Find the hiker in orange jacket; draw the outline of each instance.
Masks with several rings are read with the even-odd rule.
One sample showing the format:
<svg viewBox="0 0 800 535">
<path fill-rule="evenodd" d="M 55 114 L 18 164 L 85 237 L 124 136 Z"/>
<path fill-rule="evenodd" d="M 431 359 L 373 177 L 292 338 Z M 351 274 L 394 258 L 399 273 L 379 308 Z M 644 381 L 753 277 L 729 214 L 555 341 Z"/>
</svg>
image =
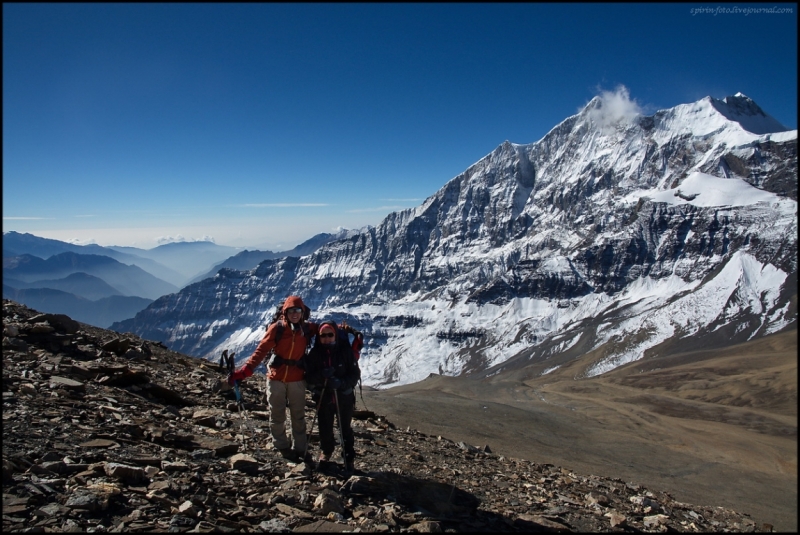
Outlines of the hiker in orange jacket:
<svg viewBox="0 0 800 535">
<path fill-rule="evenodd" d="M 279 450 L 283 457 L 293 461 L 302 460 L 306 461 L 307 441 L 305 414 L 305 401 L 304 358 L 310 339 L 318 333 L 318 324 L 304 321 L 309 311 L 299 296 L 290 296 L 285 301 L 282 308 L 282 318 L 270 325 L 258 346 L 242 367 L 235 371 L 228 379 L 231 384 L 251 376 L 267 355 L 274 351 L 274 355 L 268 363 L 268 402 L 270 410 L 270 430 L 275 448 Z M 286 414 L 287 404 L 290 411 L 293 446 L 286 434 Z"/>
</svg>

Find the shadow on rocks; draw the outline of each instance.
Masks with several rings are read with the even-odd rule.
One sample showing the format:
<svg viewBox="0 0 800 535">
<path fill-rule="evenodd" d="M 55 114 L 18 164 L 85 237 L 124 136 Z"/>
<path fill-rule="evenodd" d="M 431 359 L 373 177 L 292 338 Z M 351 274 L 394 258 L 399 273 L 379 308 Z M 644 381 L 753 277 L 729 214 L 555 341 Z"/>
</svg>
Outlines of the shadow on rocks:
<svg viewBox="0 0 800 535">
<path fill-rule="evenodd" d="M 352 476 L 341 489 L 351 494 L 385 498 L 407 506 L 415 508 L 424 513 L 437 516 L 468 515 L 474 514 L 480 504 L 480 500 L 472 494 L 458 488 L 453 484 L 415 478 L 388 472 L 370 472 L 363 476 Z"/>
</svg>

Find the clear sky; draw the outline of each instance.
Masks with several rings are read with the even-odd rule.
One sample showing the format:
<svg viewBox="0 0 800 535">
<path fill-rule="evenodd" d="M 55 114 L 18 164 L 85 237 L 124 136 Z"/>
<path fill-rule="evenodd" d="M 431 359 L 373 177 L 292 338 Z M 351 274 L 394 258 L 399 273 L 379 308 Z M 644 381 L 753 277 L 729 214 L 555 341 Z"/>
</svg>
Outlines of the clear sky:
<svg viewBox="0 0 800 535">
<path fill-rule="evenodd" d="M 797 128 L 797 4 L 500 4 L 236 4 L 138 3 L 82 4 L 3 3 L 3 229 L 67 241 L 150 248 L 168 241 L 210 239 L 221 245 L 284 251 L 320 232 L 378 224 L 390 212 L 415 206 L 505 141 L 533 143 L 599 93 L 624 86 L 637 105 L 648 113 L 709 96 L 720 98 L 742 91 L 788 128 Z M 747 11 L 767 7 L 792 13 Z"/>
</svg>

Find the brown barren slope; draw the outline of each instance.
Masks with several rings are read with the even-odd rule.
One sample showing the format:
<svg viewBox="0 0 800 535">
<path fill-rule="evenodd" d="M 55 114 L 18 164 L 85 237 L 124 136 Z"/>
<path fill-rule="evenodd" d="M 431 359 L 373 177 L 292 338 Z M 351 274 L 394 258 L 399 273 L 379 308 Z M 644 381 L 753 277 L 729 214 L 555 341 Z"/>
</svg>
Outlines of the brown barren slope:
<svg viewBox="0 0 800 535">
<path fill-rule="evenodd" d="M 531 367 L 481 380 L 432 376 L 422 382 L 381 391 L 363 392 L 368 409 L 384 414 L 397 425 L 479 446 L 489 445 L 494 453 L 557 465 L 583 473 L 617 478 L 666 491 L 684 502 L 732 508 L 784 531 L 797 531 L 797 329 L 723 349 L 692 352 L 634 362 L 598 377 L 579 379 L 587 364 L 579 360 L 542 376 Z"/>
</svg>

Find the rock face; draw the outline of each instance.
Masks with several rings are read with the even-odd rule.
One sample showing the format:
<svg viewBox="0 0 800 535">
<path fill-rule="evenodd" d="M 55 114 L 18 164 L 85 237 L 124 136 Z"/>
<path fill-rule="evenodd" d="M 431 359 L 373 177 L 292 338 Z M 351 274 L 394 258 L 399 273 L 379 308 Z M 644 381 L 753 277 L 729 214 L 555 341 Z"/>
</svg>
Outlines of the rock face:
<svg viewBox="0 0 800 535">
<path fill-rule="evenodd" d="M 315 531 L 410 532 L 565 532 L 772 531 L 771 526 L 724 508 L 698 507 L 675 501 L 670 495 L 621 480 L 578 474 L 560 467 L 493 455 L 490 445 L 475 446 L 396 427 L 385 418 L 359 407 L 354 423 L 357 456 L 355 473 L 348 476 L 335 466 L 319 471 L 314 466 L 284 461 L 270 446 L 268 416 L 257 376 L 242 384 L 243 410 L 216 385 L 222 375 L 215 365 L 165 349 L 162 344 L 77 323 L 64 316 L 42 314 L 5 299 L 3 305 L 3 532 L 41 531 L 132 532 L 311 532 Z M 307 421 L 311 422 L 314 406 L 307 399 Z M 316 452 L 317 433 L 311 433 L 312 452 Z"/>
<path fill-rule="evenodd" d="M 776 332 L 796 322 L 797 236 L 797 131 L 788 132 L 743 94 L 720 100 L 708 98 L 645 116 L 615 117 L 612 107 L 598 97 L 535 143 L 522 145 L 506 142 L 449 182 L 417 208 L 390 214 L 381 224 L 327 244 L 309 256 L 267 260 L 251 271 L 222 270 L 215 276 L 158 299 L 132 319 L 112 325 L 112 329 L 132 332 L 196 357 L 211 358 L 227 347 L 244 359 L 257 345 L 273 307 L 289 294 L 302 295 L 317 317 L 347 321 L 367 334 L 362 366 L 365 382 L 378 387 L 420 381 L 430 373 L 454 375 L 482 372 L 516 358 L 542 362 L 543 370 L 558 364 L 550 359 L 577 359 L 590 352 L 582 373 L 591 376 L 689 342 L 709 345 L 743 341 Z M 602 321 L 601 328 L 585 329 L 589 321 Z M 410 337 L 416 351 L 408 351 Z"/>
</svg>

